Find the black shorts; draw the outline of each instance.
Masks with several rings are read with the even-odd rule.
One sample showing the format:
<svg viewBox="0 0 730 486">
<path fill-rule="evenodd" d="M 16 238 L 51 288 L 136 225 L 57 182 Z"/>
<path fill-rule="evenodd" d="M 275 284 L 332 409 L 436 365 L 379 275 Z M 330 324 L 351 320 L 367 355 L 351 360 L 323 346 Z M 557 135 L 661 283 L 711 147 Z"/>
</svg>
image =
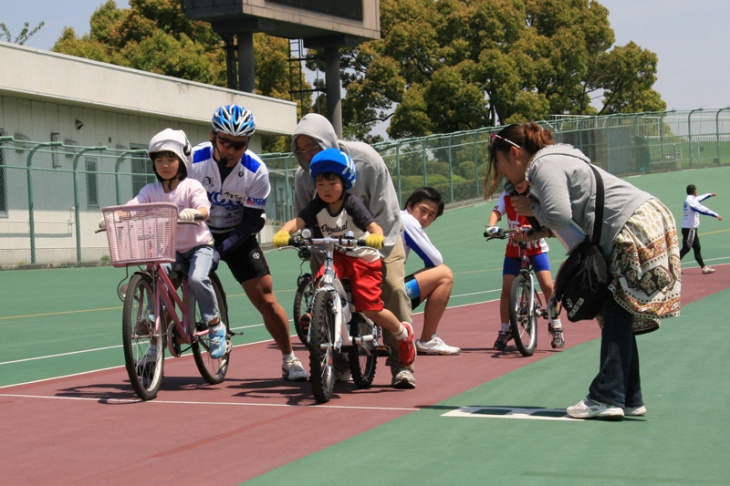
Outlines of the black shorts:
<svg viewBox="0 0 730 486">
<path fill-rule="evenodd" d="M 242 283 L 248 280 L 265 276 L 270 274 L 270 270 L 267 262 L 255 235 L 251 235 L 247 240 L 220 259 L 225 261 L 237 282 Z M 217 245 L 223 241 L 228 235 L 215 235 Z"/>
</svg>

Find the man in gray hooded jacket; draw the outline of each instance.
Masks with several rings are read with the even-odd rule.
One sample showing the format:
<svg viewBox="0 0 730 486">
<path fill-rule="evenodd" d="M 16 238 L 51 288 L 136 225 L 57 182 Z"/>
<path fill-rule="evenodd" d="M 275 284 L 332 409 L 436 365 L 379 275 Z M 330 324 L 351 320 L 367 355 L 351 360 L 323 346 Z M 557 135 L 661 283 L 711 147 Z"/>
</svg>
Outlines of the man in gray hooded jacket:
<svg viewBox="0 0 730 486">
<path fill-rule="evenodd" d="M 384 266 L 382 292 L 385 307 L 396 315 L 399 320 L 412 323 L 411 306 L 404 287 L 406 255 L 401 236 L 402 227 L 399 204 L 393 183 L 384 160 L 370 145 L 362 142 L 339 140 L 332 124 L 323 116 L 311 113 L 304 116 L 297 125 L 293 134 L 291 148 L 300 167 L 295 174 L 294 185 L 294 213 L 298 214 L 314 197 L 316 190 L 315 185 L 309 173 L 309 167 L 312 157 L 326 148 L 336 148 L 348 154 L 354 162 L 357 170 L 357 180 L 350 193 L 362 199 L 378 224 L 383 228 L 385 240 L 381 252 L 384 257 Z M 391 367 L 393 378 L 392 384 L 396 388 L 415 388 L 415 380 L 412 367 L 406 368 L 400 363 L 397 342 L 393 335 L 384 331 L 384 341 L 393 351 L 385 364 Z"/>
</svg>

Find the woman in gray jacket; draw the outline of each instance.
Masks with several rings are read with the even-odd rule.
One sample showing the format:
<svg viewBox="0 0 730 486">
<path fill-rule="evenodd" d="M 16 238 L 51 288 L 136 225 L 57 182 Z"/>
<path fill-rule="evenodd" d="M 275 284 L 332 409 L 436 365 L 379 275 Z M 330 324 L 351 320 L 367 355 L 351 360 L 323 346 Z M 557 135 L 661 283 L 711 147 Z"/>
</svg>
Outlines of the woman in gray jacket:
<svg viewBox="0 0 730 486">
<path fill-rule="evenodd" d="M 527 181 L 530 193 L 525 197 L 512 197 L 513 204 L 518 213 L 536 219 L 555 234 L 570 249 L 570 241 L 564 234 L 577 227 L 586 235 L 592 234 L 594 223 L 602 224 L 600 246 L 607 260 L 612 280 L 609 287 L 610 297 L 604 304 L 597 318 L 602 330 L 599 372 L 589 387 L 588 395 L 576 405 L 567 408 L 567 413 L 574 418 L 620 419 L 626 416 L 640 416 L 646 413 L 641 390 L 638 350 L 634 334 L 658 329 L 660 319 L 679 315 L 681 285 L 678 238 L 675 221 L 670 211 L 655 197 L 599 168 L 605 191 L 603 221 L 595 222 L 596 186 L 589 159 L 577 149 L 569 145 L 554 143 L 551 132 L 534 123 L 509 125 L 491 138 L 490 161 L 485 184 L 485 196 L 489 197 L 498 190 L 502 179 L 506 178 L 505 189 Z"/>
</svg>

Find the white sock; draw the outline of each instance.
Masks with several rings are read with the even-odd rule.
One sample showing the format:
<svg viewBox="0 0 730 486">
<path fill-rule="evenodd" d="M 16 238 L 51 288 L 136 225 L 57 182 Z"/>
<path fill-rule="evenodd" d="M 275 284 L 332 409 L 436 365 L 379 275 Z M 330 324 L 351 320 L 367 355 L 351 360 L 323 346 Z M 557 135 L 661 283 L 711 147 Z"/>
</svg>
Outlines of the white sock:
<svg viewBox="0 0 730 486">
<path fill-rule="evenodd" d="M 286 354 L 282 354 L 283 363 L 284 362 L 286 362 L 290 360 L 295 358 L 295 355 L 293 351 L 292 353 Z"/>
<path fill-rule="evenodd" d="M 555 319 L 553 320 L 552 321 L 552 326 L 553 330 L 562 330 L 562 324 L 560 319 Z"/>
<path fill-rule="evenodd" d="M 510 329 L 510 324 L 508 323 L 504 323 L 504 321 L 501 325 L 500 331 L 501 333 L 505 333 L 509 331 Z"/>
<path fill-rule="evenodd" d="M 395 338 L 399 341 L 401 341 L 407 338 L 408 336 L 408 332 L 406 328 L 403 324 L 400 324 L 400 329 L 397 333 L 393 333 Z"/>
</svg>

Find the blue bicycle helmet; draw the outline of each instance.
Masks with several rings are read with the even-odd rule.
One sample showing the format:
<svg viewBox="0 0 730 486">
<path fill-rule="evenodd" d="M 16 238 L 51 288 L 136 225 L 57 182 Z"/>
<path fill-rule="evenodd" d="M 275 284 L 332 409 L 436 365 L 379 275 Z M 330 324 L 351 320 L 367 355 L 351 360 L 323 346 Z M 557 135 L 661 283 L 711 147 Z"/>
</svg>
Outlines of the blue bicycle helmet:
<svg viewBox="0 0 730 486">
<path fill-rule="evenodd" d="M 330 148 L 319 152 L 312 159 L 310 165 L 310 174 L 315 183 L 317 174 L 330 173 L 335 173 L 344 179 L 347 190 L 352 189 L 356 181 L 356 171 L 354 163 L 348 154 L 334 148 Z"/>
<path fill-rule="evenodd" d="M 219 107 L 215 112 L 212 119 L 212 127 L 215 132 L 221 132 L 233 136 L 251 136 L 255 131 L 255 119 L 253 114 L 249 109 L 234 104 Z"/>
</svg>

